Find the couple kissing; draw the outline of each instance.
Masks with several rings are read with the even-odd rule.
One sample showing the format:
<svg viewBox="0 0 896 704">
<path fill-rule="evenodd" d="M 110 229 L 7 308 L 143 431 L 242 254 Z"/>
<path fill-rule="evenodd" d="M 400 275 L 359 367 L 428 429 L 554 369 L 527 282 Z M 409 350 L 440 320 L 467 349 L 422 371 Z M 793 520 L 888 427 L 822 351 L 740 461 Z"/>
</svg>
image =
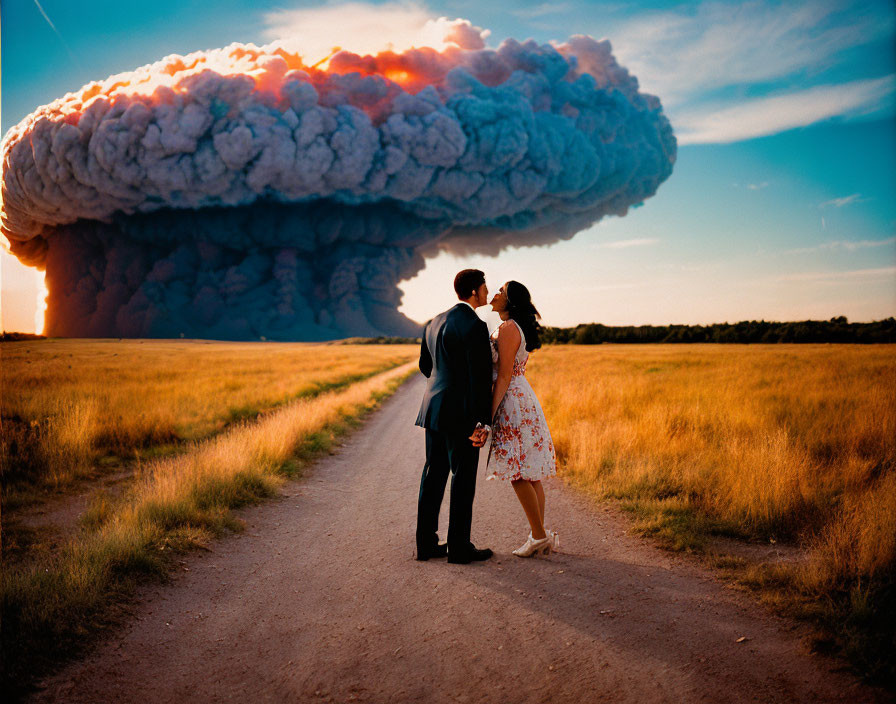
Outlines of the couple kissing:
<svg viewBox="0 0 896 704">
<path fill-rule="evenodd" d="M 538 313 L 525 286 L 515 281 L 507 281 L 490 300 L 491 308 L 501 316 L 502 324 L 491 334 L 474 310 L 490 301 L 483 271 L 467 268 L 456 275 L 453 286 L 460 302 L 434 318 L 424 327 L 418 368 L 429 379 L 415 425 L 425 427 L 426 459 L 419 489 L 416 537 L 416 560 L 448 556 L 448 562 L 462 564 L 489 559 L 493 554 L 489 548 L 475 548 L 470 538 L 479 450 L 492 438 L 487 463 L 488 479 L 510 480 L 531 528 L 525 543 L 512 553 L 523 558 L 548 553 L 560 546 L 557 533 L 544 528 L 545 494 L 540 480 L 556 474 L 556 455 L 542 408 L 524 374 L 530 351 L 540 348 Z M 451 480 L 447 542 L 440 544 L 437 533 L 439 511 L 450 472 Z"/>
</svg>

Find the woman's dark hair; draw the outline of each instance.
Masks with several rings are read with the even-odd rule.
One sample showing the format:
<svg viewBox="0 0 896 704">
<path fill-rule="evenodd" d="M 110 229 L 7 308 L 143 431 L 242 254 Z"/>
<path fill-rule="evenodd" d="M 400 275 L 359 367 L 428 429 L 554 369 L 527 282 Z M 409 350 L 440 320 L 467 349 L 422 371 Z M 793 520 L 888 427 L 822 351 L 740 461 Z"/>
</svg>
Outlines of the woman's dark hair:
<svg viewBox="0 0 896 704">
<path fill-rule="evenodd" d="M 519 282 L 513 281 L 508 281 L 505 286 L 505 293 L 507 301 L 506 310 L 512 320 L 518 323 L 522 330 L 526 341 L 526 350 L 530 352 L 541 347 L 540 336 L 541 327 L 537 321 L 541 317 L 532 303 L 530 294 L 527 288 Z"/>
</svg>

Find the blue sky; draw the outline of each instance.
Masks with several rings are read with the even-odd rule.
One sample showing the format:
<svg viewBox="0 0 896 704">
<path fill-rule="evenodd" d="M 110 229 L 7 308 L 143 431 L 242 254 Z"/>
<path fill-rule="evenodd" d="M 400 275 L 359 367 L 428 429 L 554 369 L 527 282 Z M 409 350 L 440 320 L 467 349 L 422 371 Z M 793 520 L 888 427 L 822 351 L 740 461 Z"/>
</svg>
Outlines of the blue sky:
<svg viewBox="0 0 896 704">
<path fill-rule="evenodd" d="M 611 40 L 617 60 L 638 77 L 643 91 L 658 95 L 680 141 L 676 170 L 655 196 L 623 218 L 610 217 L 568 241 L 545 248 L 512 249 L 495 258 L 439 256 L 414 279 L 404 283 L 403 313 L 422 321 L 452 303 L 451 281 L 457 268 L 482 267 L 493 290 L 509 277 L 528 285 L 547 325 L 597 321 L 609 324 L 709 323 L 747 319 L 805 319 L 845 315 L 854 321 L 896 316 L 896 21 L 892 2 L 532 2 L 320 3 L 231 0 L 137 4 L 104 1 L 6 0 L 2 5 L 2 133 L 36 108 L 92 80 L 147 64 L 166 55 L 222 46 L 235 41 L 262 44 L 304 29 L 320 41 L 361 47 L 384 36 L 369 37 L 370 20 L 386 18 L 395 29 L 397 42 L 427 18 L 461 17 L 491 31 L 486 43 L 494 47 L 507 37 L 562 41 L 577 32 Z M 24 331 L 35 317 L 36 278 L 2 252 L 3 328 Z"/>
</svg>

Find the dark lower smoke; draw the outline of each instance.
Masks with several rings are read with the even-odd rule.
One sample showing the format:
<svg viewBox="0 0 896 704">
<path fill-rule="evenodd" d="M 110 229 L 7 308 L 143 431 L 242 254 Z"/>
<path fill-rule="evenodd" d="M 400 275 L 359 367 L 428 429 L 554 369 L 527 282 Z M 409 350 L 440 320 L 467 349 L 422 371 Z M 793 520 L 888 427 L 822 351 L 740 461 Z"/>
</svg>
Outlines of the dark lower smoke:
<svg viewBox="0 0 896 704">
<path fill-rule="evenodd" d="M 107 224 L 85 220 L 61 228 L 46 240 L 45 260 L 48 301 L 45 334 L 52 336 L 93 337 L 179 337 L 242 340 L 327 340 L 351 336 L 418 335 L 421 327 L 396 311 L 402 297 L 397 283 L 416 274 L 425 264 L 413 245 L 437 235 L 438 225 L 418 220 L 385 205 L 353 207 L 328 203 L 293 205 L 256 203 L 252 206 L 191 211 L 163 211 Z"/>
</svg>

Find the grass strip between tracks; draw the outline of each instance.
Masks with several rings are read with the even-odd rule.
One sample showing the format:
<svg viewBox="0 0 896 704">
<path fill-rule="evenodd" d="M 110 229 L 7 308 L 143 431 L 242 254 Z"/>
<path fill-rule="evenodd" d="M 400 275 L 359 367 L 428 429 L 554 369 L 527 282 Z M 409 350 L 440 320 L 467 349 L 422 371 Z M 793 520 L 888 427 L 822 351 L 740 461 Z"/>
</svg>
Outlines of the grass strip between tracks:
<svg viewBox="0 0 896 704">
<path fill-rule="evenodd" d="M 51 560 L 29 564 L 21 570 L 5 569 L 2 576 L 3 684 L 7 691 L 18 691 L 57 662 L 80 649 L 85 636 L 102 631 L 120 620 L 121 608 L 142 578 L 164 578 L 173 565 L 173 555 L 207 544 L 210 539 L 229 530 L 240 531 L 244 526 L 230 510 L 274 495 L 286 479 L 298 477 L 307 462 L 325 451 L 417 370 L 415 364 L 406 364 L 341 390 L 298 401 L 254 423 L 243 422 L 221 435 L 198 444 L 190 453 L 146 464 L 128 492 L 116 502 L 95 501 L 82 519 L 83 529 Z"/>
</svg>

